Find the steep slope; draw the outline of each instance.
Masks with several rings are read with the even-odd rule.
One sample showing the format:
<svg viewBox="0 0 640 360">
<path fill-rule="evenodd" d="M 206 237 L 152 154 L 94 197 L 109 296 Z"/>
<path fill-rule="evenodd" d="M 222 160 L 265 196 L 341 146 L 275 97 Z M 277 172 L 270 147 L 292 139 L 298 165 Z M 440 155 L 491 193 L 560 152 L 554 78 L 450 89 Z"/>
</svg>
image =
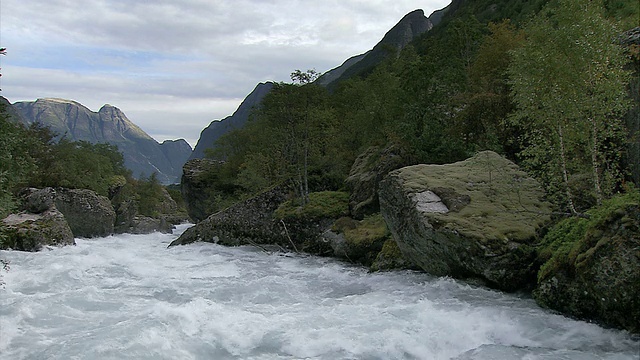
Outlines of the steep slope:
<svg viewBox="0 0 640 360">
<path fill-rule="evenodd" d="M 234 129 L 240 128 L 246 123 L 250 116 L 253 109 L 258 106 L 264 97 L 272 88 L 274 84 L 270 81 L 265 83 L 259 83 L 254 89 L 243 101 L 238 108 L 232 115 L 220 120 L 214 120 L 201 132 L 200 137 L 189 159 L 205 158 L 205 149 L 213 148 L 215 141 L 228 132 Z"/>
<path fill-rule="evenodd" d="M 126 167 L 131 170 L 134 176 L 148 176 L 155 172 L 162 183 L 171 183 L 178 182 L 181 175 L 181 168 L 191 152 L 190 146 L 183 140 L 179 140 L 161 145 L 139 127 L 130 121 L 122 111 L 111 105 L 105 105 L 97 112 L 93 112 L 78 102 L 61 99 L 39 99 L 33 102 L 18 102 L 12 105 L 20 114 L 25 124 L 39 123 L 49 127 L 60 136 L 75 141 L 81 140 L 93 143 L 109 143 L 117 146 L 123 154 Z"/>
<path fill-rule="evenodd" d="M 389 53 L 389 48 L 399 51 L 420 35 L 431 29 L 442 18 L 442 14 L 446 12 L 446 8 L 435 12 L 429 18 L 425 17 L 423 10 L 416 10 L 404 16 L 383 38 L 372 50 L 349 58 L 340 66 L 328 71 L 317 79 L 317 84 L 330 88 L 336 87 L 339 82 L 366 72 L 370 70 L 382 61 Z M 213 148 L 216 140 L 229 131 L 243 126 L 249 118 L 252 109 L 256 107 L 274 84 L 268 82 L 259 84 L 247 97 L 233 115 L 219 121 L 214 121 L 202 131 L 199 139 L 190 159 L 201 158 L 205 157 L 204 149 Z"/>
<path fill-rule="evenodd" d="M 411 12 L 404 16 L 393 28 L 388 31 L 380 42 L 375 45 L 373 49 L 363 54 L 353 57 L 346 61 L 341 66 L 329 71 L 318 79 L 318 83 L 331 89 L 335 88 L 337 84 L 351 77 L 361 75 L 370 71 L 387 57 L 400 51 L 417 37 L 433 28 L 440 20 L 447 8 L 434 12 L 429 18 L 425 17 L 424 11 L 419 9 Z"/>
</svg>

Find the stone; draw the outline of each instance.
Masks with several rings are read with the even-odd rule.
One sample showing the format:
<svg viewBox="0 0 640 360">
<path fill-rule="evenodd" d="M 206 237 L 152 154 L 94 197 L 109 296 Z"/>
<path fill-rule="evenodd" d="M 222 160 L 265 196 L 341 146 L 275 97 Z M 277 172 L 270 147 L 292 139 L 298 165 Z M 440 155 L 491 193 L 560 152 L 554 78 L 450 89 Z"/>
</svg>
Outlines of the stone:
<svg viewBox="0 0 640 360">
<path fill-rule="evenodd" d="M 209 242 L 232 246 L 251 244 L 281 244 L 288 246 L 288 240 L 280 221 L 275 218 L 273 213 L 286 199 L 289 191 L 286 187 L 278 186 L 245 201 L 236 204 L 224 210 L 210 216 L 188 229 L 168 246 L 183 245 L 199 241 Z"/>
<path fill-rule="evenodd" d="M 391 171 L 400 168 L 409 164 L 403 152 L 396 146 L 390 146 L 385 148 L 375 147 L 371 147 L 368 149 L 356 159 L 345 182 L 350 190 L 349 208 L 352 217 L 361 220 L 367 215 L 373 214 L 379 212 L 378 190 L 378 186 L 381 180 Z"/>
<path fill-rule="evenodd" d="M 75 245 L 74 236 L 62 213 L 53 207 L 39 214 L 22 213 L 20 214 L 12 214 L 3 219 L 7 240 L 0 244 L 5 248 L 22 251 L 38 251 L 47 246 L 52 246 Z"/>
<path fill-rule="evenodd" d="M 573 317 L 596 322 L 606 326 L 624 329 L 636 334 L 640 334 L 640 258 L 640 206 L 631 204 L 621 211 L 613 211 L 602 222 L 587 230 L 577 246 L 573 246 L 570 253 L 554 260 L 557 265 L 546 269 L 544 265 L 539 275 L 538 285 L 534 292 L 534 297 L 541 306 L 553 309 Z"/>
<path fill-rule="evenodd" d="M 544 201 L 544 193 L 537 181 L 522 171 L 512 162 L 491 151 L 484 151 L 467 160 L 447 165 L 415 165 L 392 171 L 380 184 L 379 195 L 381 211 L 398 246 L 407 261 L 436 276 L 448 276 L 481 282 L 495 288 L 511 291 L 533 286 L 535 282 L 535 270 L 533 264 L 536 256 L 534 246 L 538 240 L 537 233 L 550 219 L 550 204 Z"/>
<path fill-rule="evenodd" d="M 107 236 L 114 233 L 114 226 L 116 215 L 110 200 L 104 196 L 99 195 L 93 191 L 85 189 L 65 189 L 56 189 L 55 206 L 64 216 L 75 237 L 86 237 L 86 238 Z"/>
</svg>

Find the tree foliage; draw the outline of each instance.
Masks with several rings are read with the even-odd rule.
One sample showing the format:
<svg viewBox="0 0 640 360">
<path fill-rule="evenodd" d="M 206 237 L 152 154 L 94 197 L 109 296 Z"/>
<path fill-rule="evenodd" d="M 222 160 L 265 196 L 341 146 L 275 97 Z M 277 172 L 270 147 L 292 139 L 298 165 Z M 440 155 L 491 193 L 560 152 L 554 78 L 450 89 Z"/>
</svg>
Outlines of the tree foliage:
<svg viewBox="0 0 640 360">
<path fill-rule="evenodd" d="M 579 191 L 582 197 L 589 194 L 598 202 L 615 192 L 622 178 L 622 167 L 621 160 L 624 142 L 624 127 L 621 119 L 628 107 L 625 98 L 629 75 L 623 68 L 627 61 L 620 46 L 613 41 L 619 32 L 613 24 L 604 17 L 602 5 L 598 1 L 582 0 L 560 0 L 550 4 L 525 28 L 527 39 L 524 45 L 513 52 L 514 59 L 509 69 L 514 98 L 517 108 L 512 117 L 514 123 L 527 127 L 524 140 L 526 147 L 522 153 L 530 169 L 543 174 L 547 188 L 575 213 L 575 196 Z M 573 185 L 573 179 L 589 179 L 592 190 L 587 193 Z"/>
</svg>

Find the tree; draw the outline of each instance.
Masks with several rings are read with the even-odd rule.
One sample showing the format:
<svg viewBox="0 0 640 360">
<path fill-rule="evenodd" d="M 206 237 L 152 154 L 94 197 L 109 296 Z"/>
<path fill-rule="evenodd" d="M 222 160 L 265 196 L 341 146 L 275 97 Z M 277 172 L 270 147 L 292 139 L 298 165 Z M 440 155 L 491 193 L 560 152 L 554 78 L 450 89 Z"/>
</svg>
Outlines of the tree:
<svg viewBox="0 0 640 360">
<path fill-rule="evenodd" d="M 615 26 L 604 17 L 602 2 L 589 0 L 558 0 L 546 6 L 525 29 L 527 39 L 523 47 L 516 49 L 513 53 L 514 60 L 509 69 L 510 80 L 517 109 L 513 115 L 512 120 L 528 129 L 526 141 L 527 146 L 522 155 L 552 174 L 546 174 L 553 184 L 562 183 L 558 188 L 564 188 L 566 205 L 574 214 L 576 210 L 570 179 L 574 175 L 588 175 L 592 184 L 592 193 L 597 203 L 615 191 L 616 186 L 621 179 L 621 172 L 619 159 L 624 141 L 623 125 L 620 118 L 627 108 L 625 88 L 629 80 L 629 73 L 623 69 L 626 61 L 622 48 L 613 42 L 618 32 Z"/>
</svg>

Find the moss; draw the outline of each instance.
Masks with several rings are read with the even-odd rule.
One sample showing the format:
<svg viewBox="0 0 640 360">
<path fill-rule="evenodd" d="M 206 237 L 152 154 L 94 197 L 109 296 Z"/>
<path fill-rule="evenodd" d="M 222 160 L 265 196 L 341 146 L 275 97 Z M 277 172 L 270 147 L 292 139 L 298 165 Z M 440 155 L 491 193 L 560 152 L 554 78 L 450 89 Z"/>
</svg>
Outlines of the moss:
<svg viewBox="0 0 640 360">
<path fill-rule="evenodd" d="M 616 196 L 606 201 L 600 206 L 587 211 L 588 218 L 569 218 L 558 223 L 549 231 L 540 244 L 538 260 L 543 264 L 538 274 L 538 282 L 546 279 L 562 269 L 571 274 L 578 268 L 586 265 L 592 258 L 598 248 L 606 245 L 617 238 L 606 236 L 606 231 L 612 222 L 619 220 L 624 221 L 628 208 L 640 204 L 640 191 L 634 190 L 627 193 Z"/>
<path fill-rule="evenodd" d="M 346 241 L 351 244 L 358 246 L 366 246 L 371 245 L 381 240 L 388 238 L 390 234 L 386 224 L 381 214 L 376 214 L 368 217 L 358 223 L 356 227 L 345 229 L 344 233 Z"/>
<path fill-rule="evenodd" d="M 299 205 L 296 199 L 289 200 L 280 205 L 275 212 L 276 219 L 310 219 L 333 218 L 339 218 L 348 215 L 348 208 L 349 194 L 345 192 L 328 191 L 309 193 L 309 202 L 303 206 Z"/>
<path fill-rule="evenodd" d="M 416 267 L 405 258 L 395 240 L 388 238 L 383 245 L 382 248 L 378 254 L 370 269 L 372 271 L 377 271 L 397 269 L 412 269 Z"/>
<path fill-rule="evenodd" d="M 407 191 L 416 193 L 435 188 L 454 188 L 462 196 L 469 196 L 470 202 L 457 212 L 453 211 L 445 214 L 427 214 L 434 222 L 448 224 L 451 228 L 462 232 L 465 236 L 477 239 L 484 243 L 509 240 L 519 242 L 525 242 L 531 239 L 541 225 L 549 220 L 550 204 L 541 201 L 545 194 L 537 182 L 519 169 L 515 164 L 493 152 L 485 151 L 467 160 L 447 165 L 419 165 L 403 168 L 398 173 Z"/>
</svg>

